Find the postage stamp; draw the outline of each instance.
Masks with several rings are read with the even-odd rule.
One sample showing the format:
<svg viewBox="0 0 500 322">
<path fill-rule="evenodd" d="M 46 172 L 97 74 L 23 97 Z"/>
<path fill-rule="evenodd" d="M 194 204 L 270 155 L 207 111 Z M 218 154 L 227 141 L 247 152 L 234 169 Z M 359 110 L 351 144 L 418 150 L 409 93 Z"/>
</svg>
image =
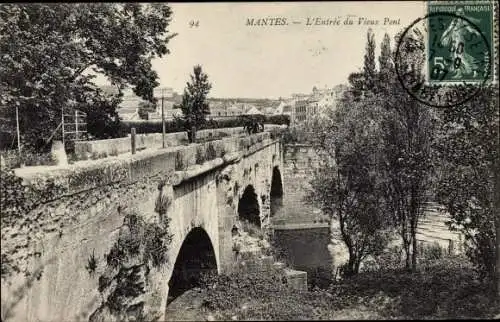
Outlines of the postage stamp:
<svg viewBox="0 0 500 322">
<path fill-rule="evenodd" d="M 497 13 L 498 5 L 492 1 L 484 0 L 477 1 L 428 1 L 425 10 L 426 14 L 412 22 L 398 37 L 395 59 L 396 70 L 399 80 L 406 91 L 420 102 L 429 106 L 447 108 L 461 104 L 473 98 L 484 87 L 497 83 L 498 55 L 498 17 Z"/>
<path fill-rule="evenodd" d="M 493 1 L 429 1 L 427 8 L 429 16 L 428 23 L 428 37 L 427 74 L 429 83 L 452 82 L 472 82 L 481 83 L 485 81 L 492 81 L 494 76 L 492 60 L 493 40 Z"/>
</svg>

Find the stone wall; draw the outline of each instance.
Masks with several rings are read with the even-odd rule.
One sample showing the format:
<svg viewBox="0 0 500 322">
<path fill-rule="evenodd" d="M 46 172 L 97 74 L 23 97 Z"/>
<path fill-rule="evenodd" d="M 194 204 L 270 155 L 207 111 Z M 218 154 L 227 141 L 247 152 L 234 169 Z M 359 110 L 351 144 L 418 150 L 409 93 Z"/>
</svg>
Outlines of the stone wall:
<svg viewBox="0 0 500 322">
<path fill-rule="evenodd" d="M 301 270 L 306 272 L 311 286 L 320 282 L 311 279 L 323 279 L 327 280 L 332 278 L 333 262 L 332 256 L 328 248 L 331 236 L 328 224 L 323 224 L 322 226 L 318 225 L 311 225 L 311 227 L 297 227 L 279 228 L 275 227 L 274 232 L 274 243 L 280 258 L 285 259 L 288 264 L 295 269 Z"/>
<path fill-rule="evenodd" d="M 125 153 L 130 152 L 131 148 L 130 133 L 127 137 L 103 140 L 89 141 L 83 141 L 75 142 L 75 153 L 77 160 L 87 159 L 91 157 L 96 158 L 104 158 L 108 156 L 114 156 Z M 162 148 L 162 133 L 150 133 L 148 134 L 136 134 L 136 149 L 139 150 L 149 148 Z M 218 129 L 202 130 L 197 132 L 197 139 L 204 139 L 210 137 L 218 137 L 223 133 L 227 136 L 233 136 L 245 133 L 242 127 L 236 128 Z M 165 133 L 165 143 L 166 147 L 171 147 L 186 144 L 188 140 L 186 132 L 178 132 L 174 133 Z"/>
<path fill-rule="evenodd" d="M 319 166 L 319 159 L 312 147 L 305 145 L 287 145 L 284 149 L 284 153 L 283 160 L 284 168 L 282 172 L 283 179 L 286 183 L 284 188 L 283 205 L 282 209 L 273 218 L 273 223 L 277 224 L 286 223 L 288 224 L 295 223 L 320 221 L 322 217 L 320 212 L 310 205 L 306 204 L 303 200 L 305 196 L 315 168 Z"/>
<path fill-rule="evenodd" d="M 83 141 L 75 142 L 75 154 L 76 160 L 99 159 L 131 152 L 131 140 L 129 133 L 128 137 L 103 140 L 87 141 Z M 197 139 L 203 140 L 209 138 L 222 138 L 222 136 L 237 136 L 245 133 L 243 127 L 211 129 L 197 131 Z M 161 148 L 163 142 L 162 133 L 136 134 L 136 136 L 136 149 L 139 150 L 150 148 Z M 186 132 L 178 132 L 174 133 L 165 133 L 165 143 L 166 147 L 172 147 L 187 144 L 188 138 Z M 269 129 L 280 126 L 277 125 L 267 124 L 264 128 Z"/>
<path fill-rule="evenodd" d="M 88 320 L 89 313 L 94 312 L 103 299 L 98 290 L 99 278 L 107 269 L 105 257 L 116 240 L 123 227 L 124 213 L 134 211 L 148 222 L 158 222 L 162 220 L 154 208 L 159 194 L 158 182 L 165 179 L 173 189 L 173 201 L 167 212 L 173 237 L 169 250 L 170 263 L 149 273 L 147 295 L 144 299 L 157 316 L 161 319 L 168 294 L 168 283 L 176 256 L 187 233 L 194 227 L 202 227 L 210 237 L 216 253 L 219 272 L 231 266 L 231 228 L 237 215 L 236 211 L 239 198 L 247 185 L 252 184 L 260 196 L 268 196 L 273 167 L 281 164 L 280 143 L 270 139 L 270 134 L 266 132 L 243 137 L 231 137 L 202 144 L 194 144 L 163 149 L 147 149 L 134 155 L 121 155 L 104 159 L 76 163 L 64 168 L 48 168 L 40 173 L 16 168 L 17 174 L 23 177 L 27 188 L 34 187 L 51 193 L 39 200 L 39 205 L 29 213 L 20 215 L 20 219 L 11 227 L 2 227 L 2 253 L 18 264 L 20 271 L 2 282 L 2 320 L 34 321 Z M 16 293 L 28 280 L 32 284 L 20 292 L 21 301 L 8 313 L 9 305 L 16 301 Z M 207 154 L 210 146 L 215 155 L 200 162 L 198 154 Z M 96 268 L 91 274 L 86 267 L 93 256 L 96 260 Z"/>
<path fill-rule="evenodd" d="M 310 187 L 309 182 L 312 178 L 316 168 L 320 167 L 320 158 L 311 146 L 299 144 L 284 146 L 283 165 L 283 179 L 286 183 L 283 198 L 283 206 L 277 214 L 272 219 L 276 237 L 281 245 L 281 250 L 290 257 L 292 267 L 308 271 L 310 280 L 316 273 L 313 271 L 319 271 L 323 277 L 330 277 L 330 273 L 338 266 L 345 262 L 347 258 L 347 251 L 341 239 L 337 221 L 330 222 L 329 218 L 318 209 L 303 201 Z M 299 228 L 303 225 L 310 225 L 310 229 Z M 308 242 L 315 246 L 307 246 Z"/>
</svg>

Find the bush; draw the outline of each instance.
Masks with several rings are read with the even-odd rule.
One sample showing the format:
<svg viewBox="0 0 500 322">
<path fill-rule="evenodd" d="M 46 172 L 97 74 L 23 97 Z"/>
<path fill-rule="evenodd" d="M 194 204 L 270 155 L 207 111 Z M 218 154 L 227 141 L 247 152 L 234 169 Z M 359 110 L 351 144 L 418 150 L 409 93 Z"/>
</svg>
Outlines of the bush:
<svg viewBox="0 0 500 322">
<path fill-rule="evenodd" d="M 402 257 L 403 250 L 401 246 L 394 246 L 389 248 L 381 254 L 375 257 L 376 263 L 380 270 L 386 271 L 389 270 L 395 270 L 399 269 L 404 265 Z"/>
<path fill-rule="evenodd" d="M 273 270 L 264 274 L 258 271 L 246 272 L 237 271 L 222 275 L 209 274 L 202 276 L 200 293 L 203 308 L 218 320 L 229 320 L 234 316 L 239 320 L 291 320 L 310 319 L 315 320 L 347 318 L 354 320 L 358 317 L 360 307 L 365 312 L 364 319 L 440 319 L 463 318 L 493 318 L 500 308 L 494 299 L 492 287 L 480 281 L 471 264 L 463 257 L 445 257 L 438 260 L 422 262 L 420 266 L 423 270 L 414 274 L 402 269 L 361 273 L 337 283 L 332 283 L 327 290 L 314 287 L 307 291 L 297 291 L 287 287 L 280 272 Z M 326 273 L 319 270 L 312 273 L 310 277 L 315 277 L 315 283 L 325 286 L 328 282 L 319 277 Z"/>
<path fill-rule="evenodd" d="M 198 146 L 196 150 L 196 154 L 195 158 L 196 160 L 196 164 L 202 164 L 204 163 L 206 159 L 205 150 L 204 151 L 203 146 Z"/>
<path fill-rule="evenodd" d="M 212 143 L 208 143 L 206 153 L 206 160 L 212 160 L 216 158 L 217 157 L 217 153 Z"/>
<path fill-rule="evenodd" d="M 176 152 L 175 161 L 175 169 L 176 171 L 180 171 L 185 169 L 185 166 L 182 153 L 179 151 Z"/>
<path fill-rule="evenodd" d="M 443 256 L 443 250 L 441 246 L 436 242 L 431 243 L 433 244 L 424 244 L 423 248 L 422 249 L 421 256 L 426 260 L 431 260 L 429 261 L 441 259 Z"/>
<path fill-rule="evenodd" d="M 2 206 L 1 220 L 2 226 L 12 222 L 24 215 L 34 208 L 34 205 L 30 201 L 25 189 L 22 178 L 16 176 L 14 172 L 10 169 L 1 168 L 0 171 L 0 203 Z"/>
<path fill-rule="evenodd" d="M 52 156 L 51 152 L 36 152 L 29 150 L 22 150 L 20 158 L 17 151 L 18 150 L 5 150 L 0 153 L 4 159 L 5 165 L 8 168 L 19 168 L 23 164 L 26 166 L 54 165 L 58 164 L 57 163 Z"/>
</svg>

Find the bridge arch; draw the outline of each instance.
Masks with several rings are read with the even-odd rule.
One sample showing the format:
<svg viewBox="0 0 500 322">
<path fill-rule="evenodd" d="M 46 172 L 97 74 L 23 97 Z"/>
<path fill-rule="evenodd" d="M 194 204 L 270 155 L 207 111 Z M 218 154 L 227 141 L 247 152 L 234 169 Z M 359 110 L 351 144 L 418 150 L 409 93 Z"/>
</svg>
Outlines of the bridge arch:
<svg viewBox="0 0 500 322">
<path fill-rule="evenodd" d="M 282 208 L 283 204 L 283 186 L 281 173 L 278 166 L 273 167 L 270 194 L 270 216 L 272 217 Z"/>
<path fill-rule="evenodd" d="M 261 227 L 260 211 L 259 201 L 258 200 L 258 196 L 253 185 L 248 185 L 245 189 L 239 201 L 238 206 L 238 217 L 241 222 L 247 221 L 251 224 Z"/>
<path fill-rule="evenodd" d="M 203 273 L 217 272 L 217 261 L 213 245 L 207 232 L 202 227 L 194 227 L 185 238 L 180 249 L 175 262 L 171 277 L 168 283 L 169 288 L 167 300 L 167 306 L 176 298 L 181 295 L 186 291 L 194 287 L 199 286 L 200 279 Z"/>
</svg>

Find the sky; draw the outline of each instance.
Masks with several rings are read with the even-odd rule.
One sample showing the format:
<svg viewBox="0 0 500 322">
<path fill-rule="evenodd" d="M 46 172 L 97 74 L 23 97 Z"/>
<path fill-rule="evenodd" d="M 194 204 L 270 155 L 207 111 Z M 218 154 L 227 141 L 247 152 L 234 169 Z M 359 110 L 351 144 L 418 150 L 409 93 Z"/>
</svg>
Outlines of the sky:
<svg viewBox="0 0 500 322">
<path fill-rule="evenodd" d="M 170 87 L 181 94 L 195 65 L 200 63 L 213 85 L 209 97 L 275 98 L 288 97 L 294 93 L 310 93 L 313 87 L 330 87 L 347 82 L 347 75 L 362 68 L 367 29 L 371 27 L 375 34 L 378 55 L 383 34 L 387 32 L 391 37 L 425 14 L 423 1 L 369 2 L 350 2 L 337 2 L 203 3 L 172 3 L 173 17 L 169 30 L 179 34 L 168 43 L 170 54 L 153 60 L 153 67 L 159 74 L 161 87 Z M 288 25 L 247 26 L 247 19 L 270 18 L 274 17 L 286 18 Z M 306 25 L 308 18 L 340 19 L 340 25 Z M 359 18 L 379 20 L 379 24 L 374 26 L 359 24 Z M 343 25 L 346 15 L 352 15 L 353 25 Z M 393 20 L 395 25 L 383 25 L 385 18 Z M 197 22 L 198 26 L 190 26 L 190 21 Z M 294 25 L 293 20 L 301 23 Z"/>
</svg>

